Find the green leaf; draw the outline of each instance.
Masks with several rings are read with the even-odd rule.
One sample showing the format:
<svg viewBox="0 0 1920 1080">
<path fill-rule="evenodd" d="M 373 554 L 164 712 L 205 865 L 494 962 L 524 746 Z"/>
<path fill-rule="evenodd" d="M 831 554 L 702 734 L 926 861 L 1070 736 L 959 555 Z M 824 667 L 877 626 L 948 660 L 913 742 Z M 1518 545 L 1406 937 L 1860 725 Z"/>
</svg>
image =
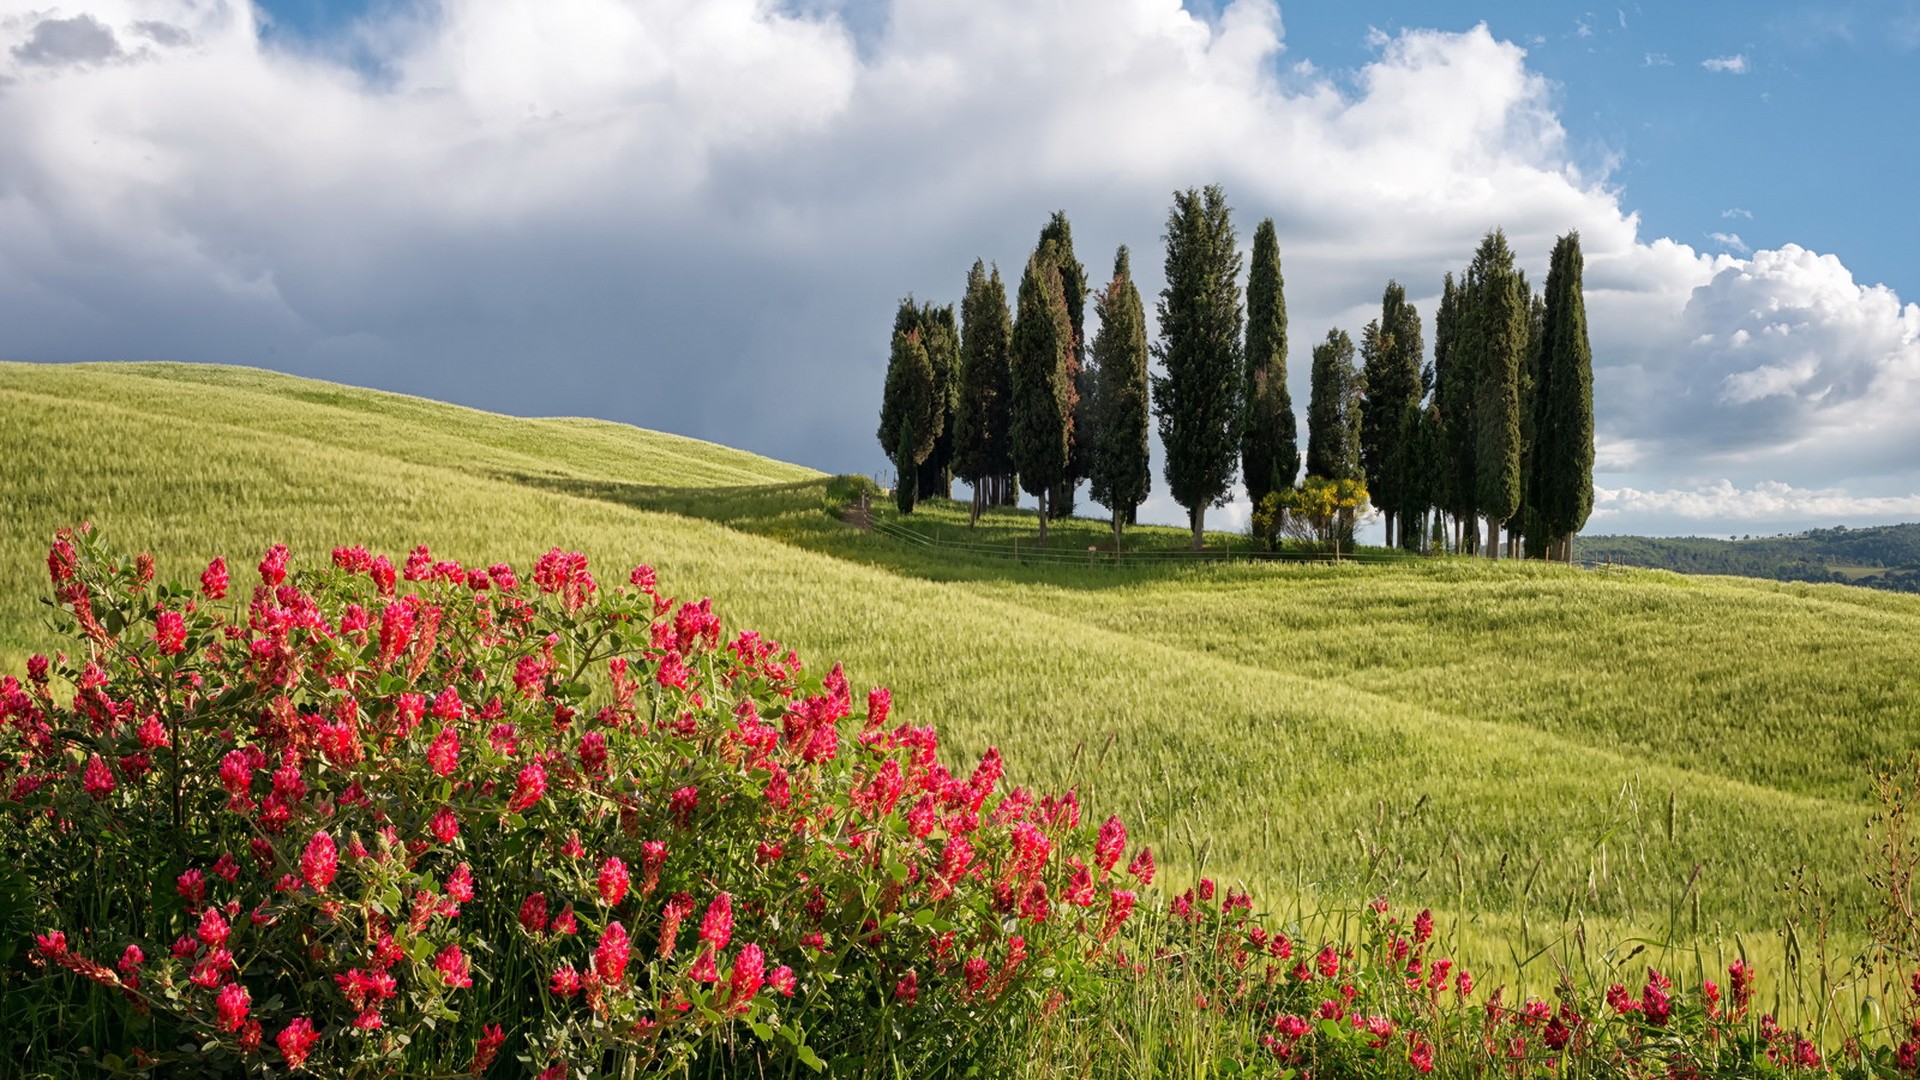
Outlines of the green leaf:
<svg viewBox="0 0 1920 1080">
<path fill-rule="evenodd" d="M 797 1047 L 796 1053 L 800 1061 L 805 1064 L 816 1072 L 824 1072 L 826 1068 L 826 1063 L 809 1047 L 803 1044 Z"/>
</svg>

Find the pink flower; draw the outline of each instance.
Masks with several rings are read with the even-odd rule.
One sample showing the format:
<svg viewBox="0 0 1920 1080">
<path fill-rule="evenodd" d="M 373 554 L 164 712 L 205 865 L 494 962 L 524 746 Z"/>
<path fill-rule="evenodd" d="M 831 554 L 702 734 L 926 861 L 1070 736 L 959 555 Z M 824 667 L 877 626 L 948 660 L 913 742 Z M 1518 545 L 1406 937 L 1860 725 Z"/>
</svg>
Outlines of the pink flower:
<svg viewBox="0 0 1920 1080">
<path fill-rule="evenodd" d="M 221 988 L 216 997 L 216 1011 L 220 1030 L 231 1032 L 238 1031 L 246 1019 L 250 1008 L 250 993 L 238 983 L 229 983 Z"/>
<path fill-rule="evenodd" d="M 279 586 L 286 578 L 286 568 L 289 558 L 289 550 L 286 544 L 276 544 L 266 552 L 258 568 L 264 584 L 269 587 Z"/>
<path fill-rule="evenodd" d="M 604 777 L 607 768 L 608 752 L 605 735 L 597 730 L 583 735 L 578 750 L 579 756 L 583 770 L 591 777 Z"/>
<path fill-rule="evenodd" d="M 699 939 L 708 943 L 716 950 L 725 948 L 730 941 L 733 927 L 732 898 L 728 892 L 721 892 L 712 901 L 703 918 Z"/>
<path fill-rule="evenodd" d="M 450 777 L 457 769 L 459 749 L 459 737 L 455 728 L 450 723 L 437 733 L 427 752 L 427 760 L 434 773 L 442 777 Z"/>
<path fill-rule="evenodd" d="M 450 808 L 442 806 L 435 812 L 429 823 L 429 829 L 438 841 L 444 844 L 452 842 L 459 835 L 460 827 L 458 819 Z"/>
<path fill-rule="evenodd" d="M 327 886 L 333 884 L 333 878 L 340 868 L 340 855 L 333 845 L 333 838 L 322 832 L 313 833 L 313 839 L 307 842 L 307 850 L 300 855 L 300 872 L 314 892 L 327 892 Z"/>
<path fill-rule="evenodd" d="M 527 764 L 520 772 L 517 779 L 515 791 L 508 805 L 509 812 L 523 812 L 538 803 L 545 795 L 547 783 L 546 771 L 538 762 Z"/>
<path fill-rule="evenodd" d="M 706 984 L 716 983 L 720 979 L 715 951 L 710 948 L 702 949 L 687 976 L 694 981 Z"/>
<path fill-rule="evenodd" d="M 112 772 L 98 753 L 90 756 L 83 771 L 83 790 L 96 801 L 104 800 L 115 789 L 116 785 Z"/>
<path fill-rule="evenodd" d="M 1426 1041 L 1415 1038 L 1412 1042 L 1409 1049 L 1409 1061 L 1418 1072 L 1424 1074 L 1432 1072 L 1434 1068 L 1434 1059 L 1433 1048 Z"/>
<path fill-rule="evenodd" d="M 631 953 L 630 941 L 622 924 L 616 921 L 607 926 L 593 954 L 593 969 L 603 982 L 616 985 L 623 978 Z"/>
<path fill-rule="evenodd" d="M 777 991 L 787 997 L 792 997 L 796 988 L 796 977 L 791 968 L 785 965 L 781 965 L 768 974 L 765 985 Z"/>
<path fill-rule="evenodd" d="M 1103 873 L 1110 872 L 1122 855 L 1126 846 L 1127 834 L 1124 824 L 1118 816 L 1110 816 L 1101 826 L 1095 846 L 1095 863 Z"/>
<path fill-rule="evenodd" d="M 692 816 L 698 804 L 698 786 L 687 786 L 674 791 L 669 798 L 669 812 L 681 828 L 690 827 Z"/>
<path fill-rule="evenodd" d="M 460 988 L 471 987 L 470 962 L 464 955 L 460 945 L 451 943 L 436 956 L 433 965 L 449 988 Z"/>
<path fill-rule="evenodd" d="M 299 1017 L 292 1020 L 276 1037 L 276 1043 L 289 1068 L 297 1068 L 302 1065 L 320 1039 L 320 1033 L 307 1018 Z"/>
<path fill-rule="evenodd" d="M 1153 855 L 1150 848 L 1143 847 L 1128 867 L 1128 873 L 1134 876 L 1143 886 L 1151 884 L 1156 869 Z"/>
<path fill-rule="evenodd" d="M 518 918 L 521 925 L 528 933 L 540 933 L 546 929 L 548 918 L 546 899 L 543 892 L 536 892 L 527 896 L 521 905 Z"/>
<path fill-rule="evenodd" d="M 229 577 L 224 557 L 215 557 L 200 577 L 202 594 L 209 600 L 223 599 L 227 595 L 229 584 Z"/>
<path fill-rule="evenodd" d="M 498 1024 L 490 1024 L 484 1026 L 482 1035 L 476 1040 L 472 1062 L 468 1074 L 473 1077 L 481 1076 L 491 1067 L 505 1041 L 505 1034 Z"/>
<path fill-rule="evenodd" d="M 884 687 L 875 687 L 869 690 L 867 727 L 877 727 L 885 724 L 890 713 L 891 701 L 890 690 Z"/>
<path fill-rule="evenodd" d="M 617 857 L 609 857 L 599 871 L 597 881 L 598 890 L 603 903 L 609 907 L 617 907 L 627 894 L 630 883 L 628 871 L 623 861 Z"/>
<path fill-rule="evenodd" d="M 1340 958 L 1331 945 L 1323 947 L 1316 956 L 1315 960 L 1317 970 L 1323 977 L 1332 978 L 1338 975 L 1340 968 Z"/>
<path fill-rule="evenodd" d="M 1432 938 L 1434 931 L 1433 915 L 1429 909 L 1424 909 L 1415 917 L 1414 930 L 1414 941 L 1416 945 L 1423 944 Z"/>
<path fill-rule="evenodd" d="M 899 980 L 894 990 L 894 997 L 905 1005 L 911 1006 L 917 1003 L 918 991 L 918 984 L 917 973 L 910 970 Z"/>
<path fill-rule="evenodd" d="M 569 963 L 563 963 L 553 971 L 550 981 L 550 987 L 553 993 L 562 997 L 569 997 L 578 992 L 581 982 L 580 973 Z"/>
<path fill-rule="evenodd" d="M 763 985 L 765 974 L 765 965 L 763 951 L 756 944 L 747 944 L 736 957 L 729 979 L 730 990 L 729 1005 L 735 1011 L 745 1011 Z"/>
<path fill-rule="evenodd" d="M 215 948 L 225 945 L 230 938 L 231 928 L 218 907 L 208 906 L 202 910 L 196 931 L 196 935 L 201 942 L 209 948 Z"/>
<path fill-rule="evenodd" d="M 185 650 L 186 630 L 183 617 L 179 612 L 169 611 L 160 611 L 155 620 L 155 632 L 152 637 L 162 655 L 177 655 Z"/>
<path fill-rule="evenodd" d="M 459 903 L 466 903 L 472 901 L 475 891 L 471 866 L 466 862 L 460 862 L 445 884 L 446 891 L 450 898 Z"/>
</svg>

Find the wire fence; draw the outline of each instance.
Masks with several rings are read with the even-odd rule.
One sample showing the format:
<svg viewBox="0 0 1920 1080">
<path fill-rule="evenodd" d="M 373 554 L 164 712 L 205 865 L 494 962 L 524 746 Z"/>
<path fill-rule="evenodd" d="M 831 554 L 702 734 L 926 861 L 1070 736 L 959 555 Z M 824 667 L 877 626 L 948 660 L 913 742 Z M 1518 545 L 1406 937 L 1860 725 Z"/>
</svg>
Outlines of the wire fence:
<svg viewBox="0 0 1920 1080">
<path fill-rule="evenodd" d="M 1256 562 L 1306 564 L 1354 564 L 1363 565 L 1402 564 L 1427 557 L 1417 554 L 1369 550 L 1271 551 L 1260 549 L 1250 537 L 1243 548 L 1167 549 L 1119 551 L 1095 545 L 1083 549 L 1041 546 L 1015 537 L 1009 542 L 946 538 L 886 519 L 868 508 L 864 515 L 872 532 L 918 547 L 957 554 L 1010 560 L 1023 564 L 1155 567 L 1208 562 Z M 1604 571 L 1630 567 L 1609 558 L 1605 561 L 1581 561 L 1571 564 L 1582 569 Z"/>
</svg>

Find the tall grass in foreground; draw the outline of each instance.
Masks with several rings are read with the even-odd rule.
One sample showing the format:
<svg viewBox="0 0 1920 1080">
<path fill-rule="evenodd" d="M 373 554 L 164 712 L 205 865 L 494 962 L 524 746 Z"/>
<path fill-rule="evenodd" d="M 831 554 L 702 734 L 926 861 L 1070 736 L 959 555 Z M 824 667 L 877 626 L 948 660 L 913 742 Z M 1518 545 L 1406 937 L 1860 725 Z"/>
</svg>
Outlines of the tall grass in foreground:
<svg viewBox="0 0 1920 1080">
<path fill-rule="evenodd" d="M 1398 909 L 1388 895 L 1257 913 L 1254 896 L 1201 875 L 1167 888 L 1153 852 L 1077 795 L 1005 787 L 999 752 L 958 773 L 939 763 L 937 730 L 896 714 L 884 688 L 857 695 L 839 665 L 822 675 L 791 650 L 660 592 L 652 566 L 602 585 L 582 555 L 552 548 L 522 577 L 505 562 L 472 569 L 418 547 L 403 560 L 337 547 L 330 568 L 305 568 L 284 545 L 268 550 L 248 591 L 215 559 L 192 588 L 163 580 L 152 556 L 112 557 L 87 530 L 59 533 L 47 561 L 67 648 L 0 679 L 0 754 L 8 784 L 0 922 L 0 1048 L 32 1074 L 305 1071 L 317 1075 L 715 1075 L 1581 1077 L 1912 1074 L 1920 1060 L 1920 921 L 1911 899 L 1920 846 L 1906 801 L 1920 761 L 1876 775 L 1873 942 L 1849 964 L 1829 949 L 1826 894 L 1805 882 L 1772 1009 L 1749 956 L 1612 955 L 1546 945 L 1555 976 L 1547 991 L 1491 984 L 1429 910 Z M 1801 995 L 1797 1016 L 1778 1007 L 1787 985 Z"/>
<path fill-rule="evenodd" d="M 530 561 L 554 541 L 609 563 L 652 562 L 691 599 L 703 596 L 810 655 L 836 658 L 942 727 L 947 764 L 967 768 L 995 744 L 1015 763 L 1015 781 L 1054 791 L 1076 785 L 1088 803 L 1125 816 L 1182 877 L 1201 871 L 1289 910 L 1387 893 L 1400 905 L 1431 906 L 1459 926 L 1461 954 L 1487 981 L 1550 991 L 1562 949 L 1614 960 L 1699 948 L 1703 968 L 1743 950 L 1769 973 L 1814 953 L 1805 921 L 1787 937 L 1783 893 L 1801 867 L 1831 895 L 1831 955 L 1844 956 L 1865 941 L 1875 896 L 1862 877 L 1869 765 L 1913 745 L 1920 601 L 1856 590 L 1446 561 L 1375 567 L 1209 566 L 1119 570 L 935 557 L 840 524 L 820 511 L 824 479 L 805 469 L 615 425 L 520 420 L 307 381 L 224 369 L 0 366 L 0 487 L 13 500 L 0 521 L 0 664 L 12 671 L 52 644 L 38 606 L 53 529 L 85 519 L 150 546 L 165 575 L 284 542 L 309 550 L 356 543 L 395 553 L 423 540 L 448 558 Z M 1031 515 L 996 511 L 987 528 L 1031 529 Z M 920 512 L 965 526 L 962 511 L 934 502 Z"/>
</svg>

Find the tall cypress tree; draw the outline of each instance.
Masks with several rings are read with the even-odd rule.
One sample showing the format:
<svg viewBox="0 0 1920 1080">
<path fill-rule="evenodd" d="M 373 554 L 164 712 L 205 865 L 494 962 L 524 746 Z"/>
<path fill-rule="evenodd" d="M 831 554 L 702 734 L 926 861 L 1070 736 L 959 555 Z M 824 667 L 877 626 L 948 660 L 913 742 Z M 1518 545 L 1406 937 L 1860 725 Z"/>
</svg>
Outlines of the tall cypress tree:
<svg viewBox="0 0 1920 1080">
<path fill-rule="evenodd" d="M 1084 266 L 1074 254 L 1071 227 L 1064 211 L 1055 211 L 1041 231 L 1040 243 L 1053 242 L 1062 288 L 1062 298 L 1068 313 L 1072 342 L 1067 356 L 1071 394 L 1068 412 L 1068 464 L 1062 480 L 1056 486 L 1049 501 L 1050 516 L 1059 519 L 1071 516 L 1075 508 L 1078 482 L 1091 475 L 1094 381 L 1083 323 L 1089 288 Z"/>
<path fill-rule="evenodd" d="M 1092 498 L 1111 511 L 1116 553 L 1120 547 L 1123 525 L 1150 490 L 1148 370 L 1148 351 L 1143 302 L 1131 277 L 1129 251 L 1123 244 L 1117 251 L 1113 276 L 1107 287 L 1094 295 L 1100 327 L 1092 348 L 1097 377 L 1095 450 L 1090 477 Z"/>
<path fill-rule="evenodd" d="M 1257 225 L 1248 277 L 1244 397 L 1245 417 L 1241 446 L 1241 476 L 1252 504 L 1257 507 L 1268 492 L 1292 486 L 1300 467 L 1296 420 L 1287 383 L 1287 320 L 1280 255 L 1274 223 L 1270 217 Z"/>
<path fill-rule="evenodd" d="M 1005 290 L 995 266 L 990 278 L 983 262 L 977 259 L 969 273 L 961 310 L 960 382 L 954 430 L 954 471 L 973 488 L 970 524 L 976 523 L 983 506 L 988 505 L 986 491 L 992 480 L 1011 472 L 1011 376 L 1009 356 L 1011 325 Z"/>
<path fill-rule="evenodd" d="M 1497 558 L 1501 524 L 1512 518 L 1520 503 L 1520 371 L 1529 334 L 1527 303 L 1503 232 L 1496 229 L 1485 237 L 1469 269 L 1467 289 L 1471 306 L 1472 333 L 1466 345 L 1473 352 L 1476 378 L 1474 388 L 1476 488 L 1475 499 L 1488 524 L 1487 555 Z"/>
<path fill-rule="evenodd" d="M 1156 304 L 1161 337 L 1152 350 L 1166 372 L 1152 380 L 1154 410 L 1165 457 L 1164 474 L 1174 500 L 1188 510 L 1194 551 L 1203 545 L 1205 509 L 1226 503 L 1238 458 L 1243 373 L 1240 366 L 1241 300 L 1238 282 L 1240 258 L 1225 196 L 1219 185 L 1209 185 L 1203 193 L 1190 189 L 1175 194 L 1166 231 L 1165 285 Z"/>
<path fill-rule="evenodd" d="M 1435 385 L 1434 398 L 1443 430 L 1444 461 L 1437 483 L 1436 502 L 1453 520 L 1454 550 L 1470 554 L 1478 549 L 1475 499 L 1477 479 L 1474 405 L 1476 372 L 1474 352 L 1462 346 L 1470 334 L 1464 276 L 1458 284 L 1450 272 L 1445 277 L 1441 302 L 1437 313 L 1434 350 Z"/>
<path fill-rule="evenodd" d="M 918 322 L 922 343 L 926 350 L 932 375 L 930 416 L 934 429 L 934 447 L 920 466 L 917 489 L 919 498 L 935 497 L 951 498 L 952 464 L 959 386 L 958 330 L 953 305 L 937 306 L 927 302 L 920 307 Z"/>
<path fill-rule="evenodd" d="M 1537 501 L 1550 546 L 1562 560 L 1571 560 L 1571 537 L 1583 528 L 1592 508 L 1593 437 L 1592 364 L 1583 293 L 1583 258 L 1577 231 L 1557 240 L 1550 264 L 1542 329 L 1542 373 L 1549 392 L 1541 397 L 1538 458 L 1542 483 Z"/>
<path fill-rule="evenodd" d="M 1421 391 L 1420 364 L 1423 347 L 1417 310 L 1406 302 L 1404 288 L 1391 280 L 1383 293 L 1382 315 L 1364 329 L 1362 340 L 1364 402 L 1361 444 L 1366 480 L 1373 505 L 1384 514 L 1387 545 L 1395 544 L 1395 526 L 1401 510 L 1408 456 L 1405 441 L 1408 414 L 1418 409 Z"/>
<path fill-rule="evenodd" d="M 1054 245 L 1045 239 L 1029 259 L 1018 290 L 1017 310 L 1011 338 L 1013 396 L 1011 454 L 1023 488 L 1039 499 L 1039 541 L 1046 542 L 1049 493 L 1062 481 L 1068 462 L 1068 427 L 1071 388 L 1067 359 L 1071 344 L 1071 330 Z"/>
<path fill-rule="evenodd" d="M 909 324 L 895 331 L 883 396 L 878 439 L 894 465 L 896 472 L 896 494 L 909 489 L 917 489 L 918 468 L 932 452 L 935 440 L 933 419 L 932 369 L 920 337 L 919 327 Z M 902 512 L 911 512 L 913 499 L 903 498 Z"/>
<path fill-rule="evenodd" d="M 1535 292 L 1522 272 L 1519 279 L 1528 310 L 1528 335 L 1521 366 L 1520 385 L 1521 452 L 1521 499 L 1519 507 L 1508 525 L 1510 532 L 1509 549 L 1512 554 L 1529 558 L 1544 558 L 1546 553 L 1546 531 L 1540 508 L 1542 478 L 1540 468 L 1541 405 L 1549 390 L 1544 369 L 1544 294 Z"/>
<path fill-rule="evenodd" d="M 1335 329 L 1312 352 L 1311 387 L 1308 417 L 1309 435 L 1306 465 L 1307 475 L 1332 480 L 1356 479 L 1361 476 L 1359 436 L 1361 427 L 1359 373 L 1354 366 L 1354 346 L 1346 331 Z"/>
</svg>

